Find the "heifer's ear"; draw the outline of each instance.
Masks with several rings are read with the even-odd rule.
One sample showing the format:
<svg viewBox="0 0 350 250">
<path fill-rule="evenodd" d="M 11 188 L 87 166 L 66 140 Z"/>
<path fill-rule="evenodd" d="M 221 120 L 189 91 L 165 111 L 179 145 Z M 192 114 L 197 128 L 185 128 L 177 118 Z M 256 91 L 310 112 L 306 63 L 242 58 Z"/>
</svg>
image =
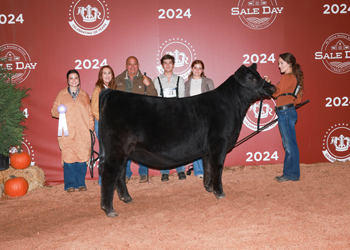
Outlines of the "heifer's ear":
<svg viewBox="0 0 350 250">
<path fill-rule="evenodd" d="M 250 66 L 248 67 L 255 71 L 257 70 L 257 65 L 258 64 L 254 63 Z"/>
<path fill-rule="evenodd" d="M 236 71 L 234 74 L 238 77 L 240 78 L 243 77 L 244 73 L 245 74 L 247 67 L 244 65 L 243 65 L 237 70 Z"/>
</svg>

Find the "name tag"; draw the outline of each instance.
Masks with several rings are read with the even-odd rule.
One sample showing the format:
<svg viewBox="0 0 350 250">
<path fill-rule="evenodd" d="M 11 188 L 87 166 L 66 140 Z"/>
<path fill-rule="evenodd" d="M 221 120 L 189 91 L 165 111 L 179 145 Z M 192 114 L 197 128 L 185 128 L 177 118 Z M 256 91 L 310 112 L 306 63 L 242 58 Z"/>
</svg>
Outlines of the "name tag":
<svg viewBox="0 0 350 250">
<path fill-rule="evenodd" d="M 163 93 L 164 97 L 170 98 L 172 97 L 176 97 L 176 88 L 165 88 L 167 89 L 163 89 Z"/>
</svg>

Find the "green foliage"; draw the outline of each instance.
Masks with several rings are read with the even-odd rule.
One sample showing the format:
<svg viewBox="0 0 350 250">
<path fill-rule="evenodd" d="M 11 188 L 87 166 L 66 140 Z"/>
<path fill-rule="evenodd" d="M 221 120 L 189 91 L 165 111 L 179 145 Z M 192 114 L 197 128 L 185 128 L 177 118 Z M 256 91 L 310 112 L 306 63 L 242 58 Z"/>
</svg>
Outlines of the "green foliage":
<svg viewBox="0 0 350 250">
<path fill-rule="evenodd" d="M 27 127 L 20 123 L 24 122 L 25 116 L 21 110 L 22 106 L 21 100 L 29 96 L 27 92 L 31 89 L 21 88 L 16 86 L 16 84 L 12 84 L 11 77 L 15 74 L 6 68 L 7 59 L 2 58 L 0 53 L 0 153 L 8 157 L 10 146 L 21 146 L 22 139 L 24 130 Z"/>
</svg>

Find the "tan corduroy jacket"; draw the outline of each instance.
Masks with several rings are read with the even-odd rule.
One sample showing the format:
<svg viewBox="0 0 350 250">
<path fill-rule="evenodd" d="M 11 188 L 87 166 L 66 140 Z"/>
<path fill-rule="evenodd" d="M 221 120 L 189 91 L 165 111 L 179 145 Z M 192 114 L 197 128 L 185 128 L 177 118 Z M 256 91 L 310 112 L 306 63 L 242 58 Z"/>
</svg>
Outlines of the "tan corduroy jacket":
<svg viewBox="0 0 350 250">
<path fill-rule="evenodd" d="M 88 94 L 81 89 L 75 101 L 73 99 L 69 93 L 67 87 L 59 92 L 55 100 L 51 111 L 52 117 L 59 118 L 59 113 L 56 108 L 61 104 L 64 104 L 67 108 L 66 117 L 69 136 L 59 136 L 58 139 L 59 146 L 62 152 L 62 163 L 86 162 L 89 160 L 91 147 L 91 139 L 89 130 L 94 131 L 94 121 L 90 106 L 90 99 Z"/>
</svg>

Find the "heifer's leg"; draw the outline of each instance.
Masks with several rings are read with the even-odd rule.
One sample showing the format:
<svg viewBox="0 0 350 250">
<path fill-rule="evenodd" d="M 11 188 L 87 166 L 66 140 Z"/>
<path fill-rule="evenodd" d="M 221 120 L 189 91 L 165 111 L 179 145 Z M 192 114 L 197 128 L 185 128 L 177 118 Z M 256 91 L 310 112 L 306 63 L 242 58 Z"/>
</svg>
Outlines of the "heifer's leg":
<svg viewBox="0 0 350 250">
<path fill-rule="evenodd" d="M 222 181 L 222 176 L 223 166 L 226 155 L 226 148 L 227 148 L 225 143 L 220 143 L 222 144 L 216 144 L 213 148 L 212 146 L 211 155 L 211 161 L 212 165 L 211 170 L 211 178 L 213 190 L 214 193 L 217 198 L 220 199 L 225 197 L 225 193 L 223 192 Z"/>
<path fill-rule="evenodd" d="M 128 190 L 125 181 L 126 172 L 127 158 L 125 157 L 124 161 L 121 165 L 121 169 L 119 172 L 117 179 L 117 183 L 116 188 L 119 199 L 125 202 L 126 203 L 128 203 L 132 201 L 132 199 L 128 192 Z"/>
<path fill-rule="evenodd" d="M 113 208 L 113 199 L 114 191 L 116 188 L 118 171 L 114 164 L 112 159 L 109 157 L 105 157 L 109 158 L 104 161 L 100 162 L 101 174 L 101 208 L 106 212 L 107 216 L 112 217 L 114 217 L 118 215 L 114 209 Z"/>
<path fill-rule="evenodd" d="M 204 172 L 204 176 L 203 181 L 205 189 L 209 192 L 213 192 L 212 176 L 211 175 L 212 171 L 211 164 L 210 155 L 206 155 L 202 157 Z"/>
<path fill-rule="evenodd" d="M 117 190 L 119 198 L 126 202 L 130 202 L 132 200 L 127 190 L 125 182 L 125 178 L 126 158 L 120 157 L 118 159 L 112 156 L 113 157 L 108 157 L 102 162 L 101 167 L 101 207 L 106 213 L 108 217 L 114 217 L 118 215 L 113 208 L 113 200 L 114 190 Z"/>
</svg>

